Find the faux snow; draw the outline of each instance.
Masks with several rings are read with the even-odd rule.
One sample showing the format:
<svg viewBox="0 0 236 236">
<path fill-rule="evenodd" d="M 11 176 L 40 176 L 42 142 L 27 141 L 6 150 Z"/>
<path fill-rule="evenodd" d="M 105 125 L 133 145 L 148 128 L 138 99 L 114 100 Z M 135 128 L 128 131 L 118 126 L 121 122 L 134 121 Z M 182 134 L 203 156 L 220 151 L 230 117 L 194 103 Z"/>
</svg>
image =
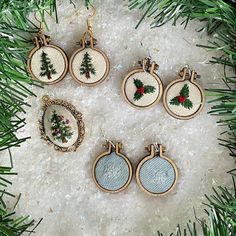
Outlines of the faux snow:
<svg viewBox="0 0 236 236">
<path fill-rule="evenodd" d="M 206 201 L 203 193 L 212 194 L 212 187 L 221 184 L 227 186 L 231 184 L 231 177 L 225 173 L 232 168 L 233 161 L 228 154 L 228 150 L 219 145 L 217 138 L 222 130 L 216 125 L 217 117 L 213 117 L 206 113 L 210 110 L 210 105 L 206 105 L 201 113 L 193 119 L 186 121 L 182 121 L 172 118 L 165 110 L 161 102 L 149 109 L 143 110 L 134 109 L 123 100 L 121 89 L 122 80 L 127 73 L 138 66 L 137 62 L 150 55 L 159 65 L 158 73 L 165 87 L 175 78 L 179 70 L 188 64 L 202 76 L 198 83 L 204 88 L 218 86 L 213 84 L 220 83 L 223 71 L 221 67 L 206 64 L 213 54 L 195 45 L 199 43 L 204 44 L 209 40 L 205 33 L 196 32 L 202 25 L 197 22 L 190 22 L 186 30 L 181 26 L 174 26 L 167 24 L 160 28 L 150 29 L 150 21 L 146 20 L 137 30 L 135 26 L 141 17 L 141 11 L 128 11 L 128 1 L 94 0 L 97 13 L 93 21 L 94 36 L 99 40 L 97 47 L 106 52 L 111 63 L 111 70 L 108 80 L 95 87 L 80 86 L 68 74 L 66 78 L 58 84 L 47 86 L 43 89 L 36 87 L 31 88 L 38 98 L 32 97 L 27 101 L 32 105 L 27 109 L 25 114 L 27 125 L 20 131 L 19 136 L 32 136 L 29 140 L 22 144 L 20 148 L 12 149 L 15 170 L 19 175 L 13 178 L 13 185 L 12 190 L 16 193 L 23 193 L 16 210 L 20 214 L 31 214 L 34 219 L 38 220 L 43 216 L 43 221 L 36 230 L 35 236 L 148 236 L 157 235 L 158 230 L 169 234 L 174 231 L 178 223 L 183 227 L 190 219 L 194 219 L 193 206 L 199 218 L 204 217 L 202 201 Z M 104 193 L 94 185 L 92 177 L 92 164 L 97 155 L 104 151 L 103 145 L 105 141 L 105 137 L 115 142 L 121 141 L 124 147 L 122 151 L 129 157 L 134 167 L 146 153 L 144 147 L 154 142 L 158 142 L 167 147 L 166 155 L 172 158 L 178 167 L 180 174 L 176 187 L 168 195 L 161 197 L 153 197 L 141 192 L 134 179 L 127 189 L 117 194 Z M 85 137 L 77 152 L 69 153 L 58 152 L 41 140 L 38 127 L 38 120 L 41 114 L 41 99 L 44 94 L 66 100 L 74 105 L 83 114 L 86 130 Z M 54 19 L 48 17 L 49 34 L 53 44 L 57 45 L 64 49 L 70 57 L 78 47 L 76 43 L 81 39 L 86 28 L 86 18 L 90 13 L 82 4 L 82 0 L 74 7 L 66 1 L 58 5 L 59 24 L 55 23 Z"/>
</svg>

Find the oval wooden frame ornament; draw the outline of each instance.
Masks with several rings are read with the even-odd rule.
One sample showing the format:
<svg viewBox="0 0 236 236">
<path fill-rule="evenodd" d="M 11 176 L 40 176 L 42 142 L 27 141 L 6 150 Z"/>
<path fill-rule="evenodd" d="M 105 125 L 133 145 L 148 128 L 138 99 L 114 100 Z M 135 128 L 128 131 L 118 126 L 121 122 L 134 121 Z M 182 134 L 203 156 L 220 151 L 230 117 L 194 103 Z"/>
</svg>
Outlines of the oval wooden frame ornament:
<svg viewBox="0 0 236 236">
<path fill-rule="evenodd" d="M 173 117 L 180 120 L 188 120 L 193 118 L 199 114 L 202 110 L 204 106 L 205 102 L 205 99 L 204 92 L 200 85 L 194 81 L 200 76 L 198 75 L 197 74 L 195 70 L 193 70 L 191 71 L 191 75 L 190 77 L 190 73 L 187 72 L 188 68 L 187 69 L 186 67 L 182 69 L 179 74 L 182 78 L 172 81 L 165 89 L 163 95 L 163 105 L 168 114 Z M 201 103 L 197 111 L 195 112 L 191 115 L 185 116 L 181 116 L 174 113 L 170 110 L 167 104 L 167 93 L 168 91 L 174 84 L 185 81 L 186 80 L 188 80 L 189 81 L 197 87 L 200 92 L 201 96 Z"/>
<path fill-rule="evenodd" d="M 52 44 L 49 44 L 50 40 L 50 37 L 45 35 L 40 31 L 39 30 L 38 37 L 37 35 L 34 39 L 35 46 L 29 53 L 27 61 L 27 69 L 33 79 L 49 85 L 55 84 L 59 82 L 63 79 L 64 79 L 68 71 L 68 67 L 69 67 L 68 63 L 68 59 L 66 54 L 64 51 L 64 50 L 57 46 Z M 33 56 L 42 46 L 53 48 L 59 51 L 64 59 L 65 67 L 63 71 L 63 72 L 59 78 L 53 81 L 46 82 L 46 81 L 41 80 L 35 76 L 32 70 L 31 63 Z"/>
<path fill-rule="evenodd" d="M 43 113 L 41 118 L 39 121 L 39 131 L 40 129 L 41 138 L 46 141 L 49 145 L 53 145 L 55 150 L 61 151 L 64 152 L 76 151 L 81 144 L 84 138 L 85 132 L 85 128 L 84 123 L 82 120 L 82 113 L 78 112 L 75 107 L 71 104 L 63 100 L 59 99 L 51 100 L 49 96 L 45 95 L 42 99 L 44 103 L 42 107 L 42 111 Z M 63 107 L 71 113 L 76 121 L 78 129 L 78 136 L 76 140 L 71 146 L 67 147 L 62 147 L 55 144 L 47 135 L 45 131 L 44 122 L 44 117 L 47 110 L 51 105 L 58 105 Z"/>
<path fill-rule="evenodd" d="M 72 55 L 69 61 L 69 72 L 72 78 L 77 82 L 82 85 L 90 87 L 97 85 L 101 83 L 105 80 L 106 80 L 110 71 L 110 63 L 108 58 L 106 54 L 100 49 L 94 47 L 96 41 L 93 37 L 93 34 L 91 30 L 87 30 L 82 38 L 80 42 L 81 46 L 81 48 L 77 49 Z M 105 61 L 106 65 L 106 69 L 104 75 L 98 81 L 91 83 L 86 83 L 78 79 L 75 74 L 72 68 L 73 63 L 75 58 L 77 54 L 81 53 L 84 49 L 89 48 L 101 54 Z M 88 35 L 89 39 L 89 40 L 86 39 Z"/>
<path fill-rule="evenodd" d="M 126 189 L 129 185 L 132 179 L 133 173 L 133 168 L 129 158 L 120 152 L 122 148 L 122 144 L 118 142 L 119 143 L 114 144 L 110 141 L 109 140 L 105 146 L 107 149 L 108 150 L 104 152 L 97 156 L 93 163 L 92 172 L 92 177 L 97 187 L 101 190 L 108 193 L 117 193 L 122 191 Z M 120 188 L 116 190 L 110 190 L 102 187 L 97 181 L 95 172 L 96 166 L 99 160 L 105 156 L 109 155 L 110 154 L 115 151 L 116 155 L 124 159 L 126 162 L 128 166 L 129 170 L 129 177 L 125 185 L 124 185 Z"/>
<path fill-rule="evenodd" d="M 142 158 L 140 162 L 138 164 L 136 170 L 136 180 L 138 185 L 143 192 L 149 194 L 147 195 L 156 196 L 161 196 L 165 195 L 171 191 L 176 185 L 178 178 L 178 169 L 175 163 L 169 158 L 163 155 L 163 154 L 165 151 L 165 147 L 164 147 L 160 144 L 156 145 L 158 146 L 158 152 L 156 146 L 155 147 L 153 143 L 146 148 L 149 153 L 150 154 Z M 169 162 L 172 166 L 174 170 L 175 174 L 175 179 L 172 185 L 167 191 L 160 193 L 154 193 L 147 190 L 142 184 L 140 178 L 140 170 L 143 164 L 147 161 L 157 156 L 158 156 L 163 159 Z"/>
<path fill-rule="evenodd" d="M 159 102 L 162 96 L 163 92 L 163 85 L 162 81 L 158 75 L 154 72 L 158 69 L 159 66 L 154 62 L 155 61 L 151 62 L 150 58 L 146 58 L 140 63 L 142 66 L 142 68 L 140 68 L 133 70 L 127 74 L 123 80 L 121 88 L 122 94 L 125 100 L 131 107 L 142 110 L 142 109 L 146 109 L 152 107 L 157 103 Z M 139 72 L 145 72 L 150 74 L 157 82 L 159 86 L 159 93 L 155 101 L 150 104 L 146 106 L 141 106 L 135 105 L 128 99 L 125 87 L 128 80 L 131 76 L 137 73 L 141 73 Z"/>
</svg>

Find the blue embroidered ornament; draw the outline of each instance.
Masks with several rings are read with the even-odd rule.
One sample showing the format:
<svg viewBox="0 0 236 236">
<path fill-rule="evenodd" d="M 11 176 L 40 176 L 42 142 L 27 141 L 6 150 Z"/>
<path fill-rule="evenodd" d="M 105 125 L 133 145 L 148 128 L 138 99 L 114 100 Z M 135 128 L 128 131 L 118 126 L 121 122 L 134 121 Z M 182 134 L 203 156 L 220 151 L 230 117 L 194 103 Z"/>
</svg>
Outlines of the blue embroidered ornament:
<svg viewBox="0 0 236 236">
<path fill-rule="evenodd" d="M 107 145 L 108 151 L 103 153 L 96 158 L 93 165 L 93 178 L 97 186 L 102 190 L 106 192 L 119 192 L 126 188 L 130 183 L 132 176 L 132 167 L 130 162 L 128 158 L 119 152 L 121 148 L 121 143 L 116 143 L 116 145 L 108 141 Z"/>
<path fill-rule="evenodd" d="M 137 167 L 136 174 L 136 179 L 141 189 L 145 192 L 154 196 L 163 195 L 167 193 L 172 190 L 176 183 L 178 174 L 177 168 L 175 164 L 168 158 L 163 155 L 163 148 L 160 144 L 155 147 L 152 143 L 149 148 L 150 155 L 143 158 L 140 162 Z"/>
</svg>

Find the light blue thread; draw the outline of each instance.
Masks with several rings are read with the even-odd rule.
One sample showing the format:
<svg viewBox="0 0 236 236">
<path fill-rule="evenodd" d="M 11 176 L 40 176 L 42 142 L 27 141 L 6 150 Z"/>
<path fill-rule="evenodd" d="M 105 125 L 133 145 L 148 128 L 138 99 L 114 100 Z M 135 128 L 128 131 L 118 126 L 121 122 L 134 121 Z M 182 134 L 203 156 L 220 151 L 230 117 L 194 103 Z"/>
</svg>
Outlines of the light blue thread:
<svg viewBox="0 0 236 236">
<path fill-rule="evenodd" d="M 174 169 L 170 162 L 158 156 L 155 157 L 147 161 L 141 166 L 139 175 L 141 183 L 146 190 L 153 193 L 163 193 L 169 190 L 175 182 L 176 174 Z"/>
<path fill-rule="evenodd" d="M 119 156 L 114 152 L 112 152 L 112 153 L 99 159 L 97 163 L 96 162 L 95 173 L 95 177 L 99 185 L 103 188 L 109 190 L 117 190 L 123 187 L 127 182 L 129 178 L 129 167 L 127 163 L 123 158 Z"/>
</svg>

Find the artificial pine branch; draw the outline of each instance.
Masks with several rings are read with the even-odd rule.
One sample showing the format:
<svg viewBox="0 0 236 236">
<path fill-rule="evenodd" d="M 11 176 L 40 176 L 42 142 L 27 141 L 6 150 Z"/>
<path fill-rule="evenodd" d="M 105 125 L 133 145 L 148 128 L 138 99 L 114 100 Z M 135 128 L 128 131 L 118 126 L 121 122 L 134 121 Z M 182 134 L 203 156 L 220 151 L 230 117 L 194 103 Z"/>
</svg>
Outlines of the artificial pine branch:
<svg viewBox="0 0 236 236">
<path fill-rule="evenodd" d="M 35 220 L 29 220 L 29 216 L 25 216 L 15 217 L 15 211 L 14 211 L 16 206 L 19 201 L 20 196 L 20 194 L 18 198 L 13 194 L 7 191 L 9 185 L 12 185 L 12 182 L 8 180 L 9 179 L 5 176 L 16 175 L 16 173 L 12 171 L 13 166 L 12 162 L 12 158 L 10 153 L 9 151 L 11 165 L 9 166 L 0 166 L 0 194 L 1 192 L 0 199 L 0 235 L 7 236 L 17 236 L 21 235 L 25 232 L 29 232 L 27 233 L 34 232 L 35 227 L 32 231 L 28 229 L 33 226 L 35 222 L 33 221 Z M 9 201 L 9 198 L 15 198 L 16 202 L 13 208 L 8 207 L 5 201 Z"/>
</svg>

